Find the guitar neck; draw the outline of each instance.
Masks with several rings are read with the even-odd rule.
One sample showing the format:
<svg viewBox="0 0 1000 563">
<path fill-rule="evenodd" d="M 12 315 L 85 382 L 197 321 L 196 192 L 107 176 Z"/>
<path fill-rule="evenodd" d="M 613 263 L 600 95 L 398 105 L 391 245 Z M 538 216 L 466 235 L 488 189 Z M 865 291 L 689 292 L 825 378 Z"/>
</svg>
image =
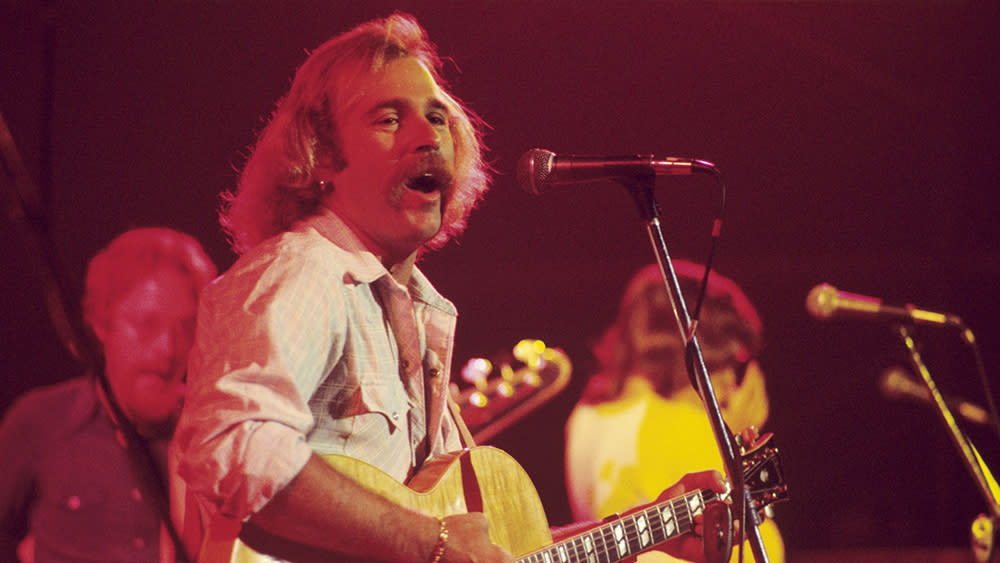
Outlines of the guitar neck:
<svg viewBox="0 0 1000 563">
<path fill-rule="evenodd" d="M 518 558 L 517 563 L 556 563 L 591 562 L 613 563 L 650 549 L 661 543 L 692 530 L 695 516 L 702 512 L 706 504 L 716 500 L 719 496 L 711 490 L 703 489 L 670 499 L 631 513 L 560 542 Z"/>
</svg>

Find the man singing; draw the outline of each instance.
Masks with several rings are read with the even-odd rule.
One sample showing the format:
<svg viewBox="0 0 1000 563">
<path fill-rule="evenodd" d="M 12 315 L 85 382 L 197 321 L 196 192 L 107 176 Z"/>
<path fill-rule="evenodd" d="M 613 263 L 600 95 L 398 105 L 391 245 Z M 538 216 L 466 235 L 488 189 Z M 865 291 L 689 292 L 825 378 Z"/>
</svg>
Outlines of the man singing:
<svg viewBox="0 0 1000 563">
<path fill-rule="evenodd" d="M 487 190 L 488 180 L 478 120 L 444 89 L 439 73 L 440 61 L 421 26 L 409 15 L 398 14 L 365 23 L 319 46 L 305 61 L 252 151 L 235 193 L 229 194 L 221 219 L 241 259 L 202 295 L 188 396 L 175 440 L 180 474 L 195 502 L 184 509 L 186 529 L 221 518 L 241 523 L 243 537 L 274 537 L 356 558 L 396 561 L 511 561 L 511 555 L 490 541 L 487 521 L 482 513 L 455 514 L 440 518 L 385 500 L 326 463 L 318 454 L 341 454 L 367 462 L 403 483 L 431 456 L 463 448 L 460 423 L 446 406 L 456 313 L 454 305 L 437 293 L 415 264 L 422 252 L 439 247 L 463 229 L 468 215 Z M 717 472 L 708 472 L 688 478 L 685 487 L 725 487 Z"/>
</svg>

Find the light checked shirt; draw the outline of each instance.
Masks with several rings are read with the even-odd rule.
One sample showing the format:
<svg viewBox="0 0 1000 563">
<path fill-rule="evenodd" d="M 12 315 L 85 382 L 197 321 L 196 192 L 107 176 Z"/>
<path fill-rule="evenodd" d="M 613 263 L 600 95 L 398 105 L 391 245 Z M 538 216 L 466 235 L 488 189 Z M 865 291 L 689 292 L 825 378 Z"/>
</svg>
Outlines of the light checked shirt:
<svg viewBox="0 0 1000 563">
<path fill-rule="evenodd" d="M 304 219 L 290 231 L 259 244 L 205 290 L 200 300 L 196 341 L 191 357 L 186 402 L 174 440 L 179 474 L 202 504 L 201 510 L 241 521 L 258 511 L 302 469 L 313 452 L 343 454 L 366 461 L 404 483 L 422 461 L 428 446 L 431 456 L 461 448 L 458 430 L 445 405 L 457 312 L 415 267 L 408 287 L 401 286 L 335 214 L 324 208 L 320 215 Z M 418 342 L 419 367 L 400 355 L 397 341 Z M 426 398 L 407 395 L 406 377 L 423 378 Z M 410 315 L 409 332 L 390 320 L 389 307 L 401 306 L 403 315 Z M 425 408 L 419 399 L 426 400 L 426 422 L 412 411 Z"/>
</svg>

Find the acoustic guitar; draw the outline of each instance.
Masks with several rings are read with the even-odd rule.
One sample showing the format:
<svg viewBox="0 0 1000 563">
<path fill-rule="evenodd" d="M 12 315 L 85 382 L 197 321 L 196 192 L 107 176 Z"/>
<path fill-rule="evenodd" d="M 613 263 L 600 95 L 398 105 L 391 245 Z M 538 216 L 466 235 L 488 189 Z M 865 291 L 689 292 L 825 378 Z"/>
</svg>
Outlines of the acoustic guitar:
<svg viewBox="0 0 1000 563">
<path fill-rule="evenodd" d="M 497 448 L 480 446 L 434 458 L 405 486 L 377 468 L 356 459 L 339 455 L 324 456 L 326 461 L 364 486 L 396 503 L 440 517 L 467 512 L 483 512 L 489 521 L 491 541 L 513 553 L 519 563 L 567 562 L 618 562 L 692 530 L 695 516 L 711 505 L 729 500 L 708 489 L 693 491 L 620 516 L 572 537 L 553 543 L 541 501 L 526 472 L 512 457 Z M 198 559 L 201 563 L 274 561 L 263 554 L 295 562 L 330 561 L 358 561 L 341 555 L 297 544 L 253 529 L 239 531 L 238 524 L 230 523 L 229 530 L 224 526 L 210 527 Z M 788 496 L 772 435 L 767 435 L 742 455 L 746 487 L 757 511 Z"/>
</svg>

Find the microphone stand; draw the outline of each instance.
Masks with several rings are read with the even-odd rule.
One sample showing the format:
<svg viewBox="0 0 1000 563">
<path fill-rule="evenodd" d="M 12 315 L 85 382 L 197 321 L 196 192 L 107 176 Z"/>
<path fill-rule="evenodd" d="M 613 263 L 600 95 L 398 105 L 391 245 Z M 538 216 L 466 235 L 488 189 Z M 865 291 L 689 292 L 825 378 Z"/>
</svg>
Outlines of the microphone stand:
<svg viewBox="0 0 1000 563">
<path fill-rule="evenodd" d="M 767 563 L 768 559 L 759 529 L 760 519 L 745 488 L 743 473 L 734 437 L 726 425 L 705 365 L 703 356 L 680 287 L 658 219 L 660 212 L 653 193 L 656 175 L 651 172 L 617 180 L 633 195 L 640 215 L 646 226 L 652 247 L 665 282 L 668 294 L 682 338 L 687 345 L 690 375 L 697 391 L 703 400 L 726 471 L 733 488 L 732 499 L 737 511 L 735 520 L 742 522 L 742 535 L 749 543 L 757 563 Z"/>
<path fill-rule="evenodd" d="M 991 529 L 996 531 L 1000 513 L 1000 487 L 974 445 L 959 427 L 943 396 L 939 391 L 917 348 L 909 327 L 900 325 L 898 331 L 910 355 L 910 361 L 930 393 L 931 402 L 935 405 L 950 436 L 988 505 L 990 514 L 989 519 L 992 523 Z M 984 540 L 988 545 L 984 548 L 985 554 L 976 553 L 976 561 L 988 561 L 995 552 L 993 537 Z M 965 336 L 971 342 L 971 334 L 968 328 L 964 328 Z M 974 545 L 977 540 L 975 526 L 973 532 Z M 973 545 L 975 552 L 977 546 Z"/>
</svg>

